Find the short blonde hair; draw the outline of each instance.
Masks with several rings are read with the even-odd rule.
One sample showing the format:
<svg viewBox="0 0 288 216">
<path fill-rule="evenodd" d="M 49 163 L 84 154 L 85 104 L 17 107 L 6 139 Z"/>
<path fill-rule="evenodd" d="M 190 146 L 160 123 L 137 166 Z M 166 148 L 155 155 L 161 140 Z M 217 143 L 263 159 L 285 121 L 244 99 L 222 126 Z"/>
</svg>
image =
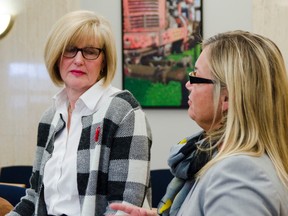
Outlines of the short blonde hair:
<svg viewBox="0 0 288 216">
<path fill-rule="evenodd" d="M 56 86 L 62 86 L 64 83 L 60 75 L 58 64 L 62 57 L 64 51 L 69 44 L 74 44 L 80 41 L 90 41 L 94 42 L 96 41 L 103 50 L 104 56 L 105 65 L 100 74 L 100 79 L 104 77 L 104 85 L 107 85 L 111 83 L 114 77 L 116 71 L 117 63 L 117 56 L 115 42 L 109 22 L 102 16 L 90 11 L 85 11 L 82 10 L 78 11 L 74 11 L 67 14 L 60 18 L 54 25 L 49 35 L 45 46 L 44 57 L 45 63 L 49 74 L 51 79 Z"/>
</svg>

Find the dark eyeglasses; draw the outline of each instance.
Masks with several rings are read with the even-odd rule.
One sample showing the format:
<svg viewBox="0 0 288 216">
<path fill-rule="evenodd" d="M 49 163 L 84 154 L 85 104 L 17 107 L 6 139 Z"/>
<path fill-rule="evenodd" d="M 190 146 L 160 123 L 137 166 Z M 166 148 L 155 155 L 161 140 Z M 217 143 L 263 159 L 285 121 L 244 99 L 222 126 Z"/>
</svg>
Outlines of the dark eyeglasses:
<svg viewBox="0 0 288 216">
<path fill-rule="evenodd" d="M 213 80 L 199 77 L 196 76 L 196 72 L 194 71 L 192 72 L 190 72 L 189 75 L 190 84 L 213 84 L 216 82 Z"/>
<path fill-rule="evenodd" d="M 98 58 L 100 54 L 103 50 L 104 49 L 92 47 L 85 47 L 80 49 L 80 48 L 75 47 L 71 46 L 73 47 L 67 47 L 64 52 L 63 55 L 64 57 L 69 58 L 74 58 L 77 54 L 79 50 L 84 58 L 88 60 L 94 60 Z"/>
</svg>

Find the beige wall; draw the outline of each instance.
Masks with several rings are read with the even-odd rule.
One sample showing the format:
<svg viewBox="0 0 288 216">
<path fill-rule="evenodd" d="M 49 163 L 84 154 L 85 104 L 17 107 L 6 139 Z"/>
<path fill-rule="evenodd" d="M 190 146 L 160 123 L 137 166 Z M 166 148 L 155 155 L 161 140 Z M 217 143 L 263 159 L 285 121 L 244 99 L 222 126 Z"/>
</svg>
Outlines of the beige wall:
<svg viewBox="0 0 288 216">
<path fill-rule="evenodd" d="M 1 97 L 0 110 L 0 166 L 15 164 L 32 164 L 36 142 L 37 123 L 42 113 L 51 103 L 51 97 L 57 90 L 51 83 L 43 64 L 43 48 L 46 37 L 53 23 L 61 16 L 69 11 L 81 8 L 95 10 L 101 13 L 111 21 L 116 37 L 119 56 L 118 73 L 114 84 L 121 89 L 121 39 L 120 0 L 46 0 L 0 0 L 0 10 L 6 7 L 15 10 L 16 18 L 13 28 L 6 37 L 0 40 L 0 93 Z M 215 4 L 215 0 L 204 0 L 207 14 L 213 17 L 206 20 L 206 37 L 219 31 L 235 28 L 242 28 L 256 32 L 268 36 L 277 43 L 283 53 L 286 63 L 288 62 L 288 44 L 286 40 L 288 33 L 286 22 L 288 15 L 288 9 L 287 0 L 253 0 L 253 4 L 249 5 L 250 0 L 226 0 L 217 0 L 218 7 L 221 1 L 223 5 L 218 9 L 210 4 Z M 189 135 L 198 130 L 197 126 L 189 119 L 185 110 L 145 110 L 151 123 L 154 140 L 152 151 L 152 168 L 161 168 L 166 166 L 166 160 L 169 150 L 169 146 L 179 140 L 184 136 Z M 243 6 L 239 13 L 239 5 L 235 6 L 237 2 Z M 225 14 L 223 18 L 218 13 Z"/>
<path fill-rule="evenodd" d="M 288 0 L 253 0 L 253 14 L 252 21 L 253 31 L 266 36 L 273 40 L 279 47 L 282 53 L 286 63 L 286 67 L 288 68 L 288 44 L 287 40 L 288 36 L 288 27 L 287 23 L 288 15 Z"/>
<path fill-rule="evenodd" d="M 48 33 L 53 23 L 61 16 L 67 12 L 79 8 L 79 0 L 0 0 L 0 10 L 7 8 L 13 11 L 15 15 L 15 22 L 10 32 L 4 38 L 0 40 L 0 66 L 1 70 L 0 75 L 0 93 L 1 97 L 0 112 L 0 166 L 15 164 L 32 164 L 36 142 L 36 136 L 37 124 L 42 113 L 51 103 L 51 96 L 56 92 L 56 88 L 51 83 L 44 66 L 43 61 L 43 47 Z"/>
</svg>

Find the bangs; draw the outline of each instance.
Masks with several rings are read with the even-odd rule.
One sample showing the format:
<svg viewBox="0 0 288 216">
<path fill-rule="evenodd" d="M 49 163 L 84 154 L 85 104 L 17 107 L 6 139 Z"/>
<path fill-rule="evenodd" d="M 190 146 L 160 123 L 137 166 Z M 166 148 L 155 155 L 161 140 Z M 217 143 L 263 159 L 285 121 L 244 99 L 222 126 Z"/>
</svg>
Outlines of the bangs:
<svg viewBox="0 0 288 216">
<path fill-rule="evenodd" d="M 88 24 L 81 26 L 75 33 L 71 38 L 72 39 L 68 42 L 67 46 L 73 46 L 77 44 L 82 43 L 87 44 L 85 45 L 90 46 L 98 48 L 102 48 L 103 46 L 103 41 L 100 33 L 100 36 L 98 30 L 97 26 L 93 27 L 90 26 L 95 25 L 97 24 L 93 23 L 88 23 Z"/>
</svg>

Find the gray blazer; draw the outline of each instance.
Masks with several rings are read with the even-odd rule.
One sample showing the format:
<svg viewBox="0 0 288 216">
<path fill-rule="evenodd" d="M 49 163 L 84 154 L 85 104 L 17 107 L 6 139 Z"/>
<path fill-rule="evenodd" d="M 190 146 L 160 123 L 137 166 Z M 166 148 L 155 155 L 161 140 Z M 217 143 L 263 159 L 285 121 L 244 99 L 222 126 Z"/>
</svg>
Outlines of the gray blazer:
<svg viewBox="0 0 288 216">
<path fill-rule="evenodd" d="M 288 191 L 281 182 L 277 175 L 272 163 L 268 156 L 266 154 L 261 157 L 253 157 L 245 155 L 232 156 L 225 159 L 216 164 L 211 168 L 207 172 L 199 181 L 197 181 L 187 196 L 180 209 L 177 215 L 202 216 L 226 216 L 230 215 L 237 216 L 288 216 Z"/>
</svg>

